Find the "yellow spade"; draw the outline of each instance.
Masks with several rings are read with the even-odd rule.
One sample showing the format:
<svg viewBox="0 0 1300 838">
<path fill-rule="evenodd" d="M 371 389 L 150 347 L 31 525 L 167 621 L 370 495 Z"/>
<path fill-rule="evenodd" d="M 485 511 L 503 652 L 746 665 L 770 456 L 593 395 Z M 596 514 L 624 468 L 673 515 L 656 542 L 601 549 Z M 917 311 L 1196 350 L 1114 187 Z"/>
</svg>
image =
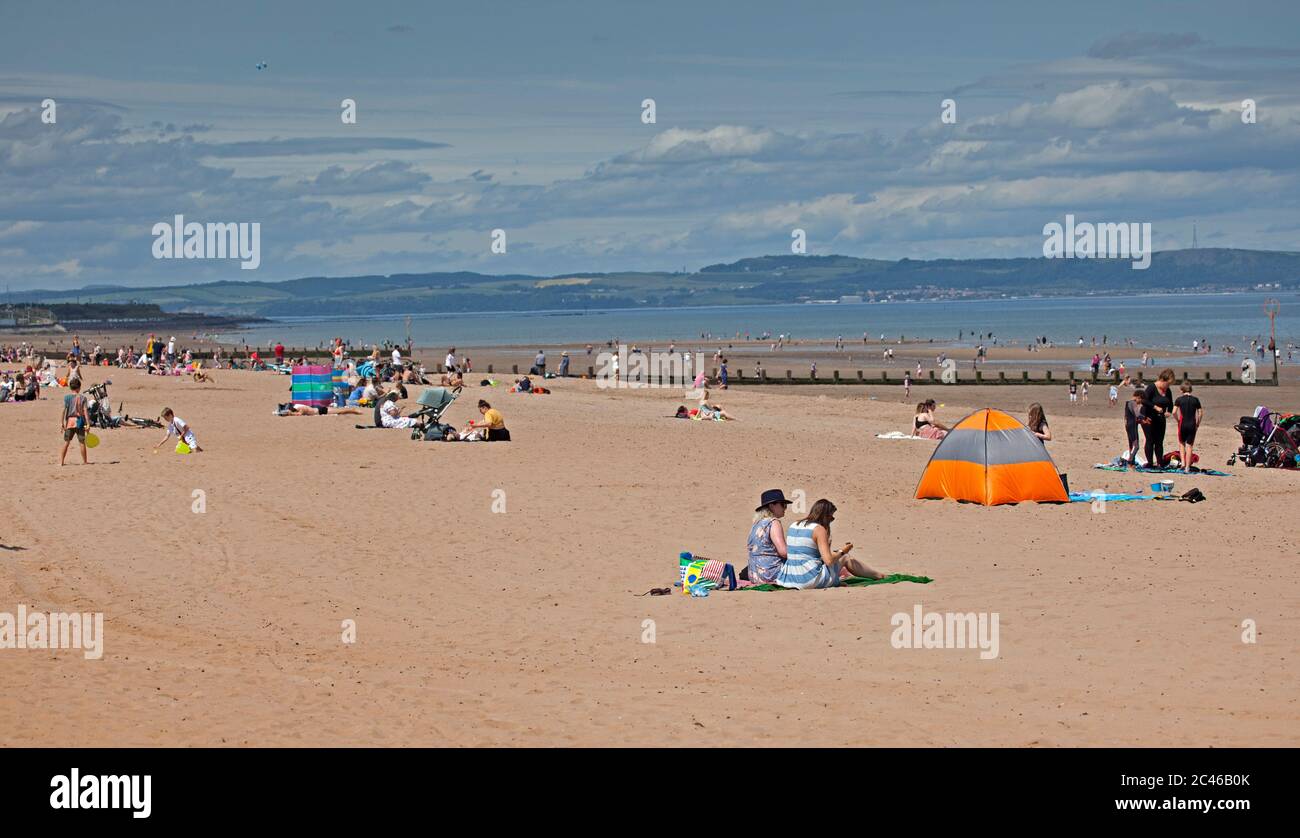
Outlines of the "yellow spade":
<svg viewBox="0 0 1300 838">
<path fill-rule="evenodd" d="M 88 432 L 85 437 L 85 441 L 87 448 L 94 448 L 98 446 L 100 442 L 100 439 L 92 433 Z"/>
<path fill-rule="evenodd" d="M 187 444 L 182 441 L 178 443 L 175 449 L 175 453 L 180 454 L 187 454 L 191 453 L 191 449 Z"/>
</svg>

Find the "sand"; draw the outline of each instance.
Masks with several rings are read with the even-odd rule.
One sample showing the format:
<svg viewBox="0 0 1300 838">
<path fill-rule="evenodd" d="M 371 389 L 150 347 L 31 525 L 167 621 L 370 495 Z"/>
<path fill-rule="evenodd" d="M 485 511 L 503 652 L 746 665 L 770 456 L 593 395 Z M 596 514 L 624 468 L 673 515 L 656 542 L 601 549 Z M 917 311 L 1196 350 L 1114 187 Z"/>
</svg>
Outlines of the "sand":
<svg viewBox="0 0 1300 838">
<path fill-rule="evenodd" d="M 289 379 L 268 373 L 219 372 L 213 385 L 93 369 L 89 381 L 112 375 L 112 398 L 132 414 L 154 416 L 166 404 L 192 424 L 206 453 L 149 453 L 160 431 L 106 430 L 89 466 L 57 466 L 60 390 L 35 405 L 0 404 L 0 449 L 6 452 L 0 523 L 0 607 L 104 612 L 104 658 L 87 661 L 79 651 L 0 650 L 0 745 L 284 745 L 1134 745 L 1211 746 L 1300 745 L 1296 650 L 1300 647 L 1300 571 L 1294 517 L 1300 474 L 1233 467 L 1234 477 L 1175 477 L 1178 490 L 1200 486 L 1206 503 L 1112 503 L 1099 515 L 1086 504 L 985 508 L 911 498 L 932 443 L 876 440 L 875 433 L 906 429 L 913 411 L 898 387 L 747 388 L 714 395 L 742 420 L 728 425 L 665 419 L 682 400 L 680 391 L 598 391 L 590 381 L 557 381 L 548 397 L 469 387 L 447 415 L 461 425 L 484 394 L 502 410 L 516 441 L 511 445 L 413 443 L 404 431 L 354 430 L 355 417 L 274 418 Z M 774 486 L 839 505 L 833 541 L 853 540 L 862 558 L 887 570 L 926 575 L 935 582 L 812 592 L 716 593 L 706 599 L 634 596 L 673 581 L 680 549 L 743 563 L 745 535 L 760 491 Z M 1124 447 L 1120 415 L 1095 388 L 1090 404 L 1067 408 L 1064 387 L 929 387 L 949 421 L 986 402 L 1022 415 L 1029 400 L 1043 401 L 1057 438 L 1049 448 L 1074 489 L 1135 490 L 1151 478 L 1089 470 Z M 976 649 L 893 649 L 891 615 L 923 610 L 999 614 L 1000 656 L 982 661 Z M 1294 366 L 1280 388 L 1201 388 L 1209 414 L 1200 439 L 1207 464 L 1220 467 L 1239 442 L 1231 424 L 1257 402 L 1300 409 Z M 1257 622 L 1258 643 L 1242 643 L 1244 619 Z M 342 642 L 343 620 L 356 621 L 356 643 Z M 192 512 L 195 490 L 205 492 L 206 512 Z"/>
</svg>

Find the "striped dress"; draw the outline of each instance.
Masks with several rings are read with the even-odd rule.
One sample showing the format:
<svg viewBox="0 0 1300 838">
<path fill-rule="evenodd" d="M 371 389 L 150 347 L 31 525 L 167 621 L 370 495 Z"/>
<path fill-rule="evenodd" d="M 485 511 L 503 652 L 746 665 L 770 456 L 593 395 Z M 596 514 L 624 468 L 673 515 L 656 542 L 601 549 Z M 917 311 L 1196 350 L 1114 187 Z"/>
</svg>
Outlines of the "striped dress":
<svg viewBox="0 0 1300 838">
<path fill-rule="evenodd" d="M 820 524 L 800 521 L 791 525 L 786 535 L 787 547 L 787 558 L 777 574 L 776 583 L 782 587 L 804 589 L 833 587 L 838 585 L 839 579 L 838 567 L 827 567 L 823 562 L 813 537 Z"/>
</svg>

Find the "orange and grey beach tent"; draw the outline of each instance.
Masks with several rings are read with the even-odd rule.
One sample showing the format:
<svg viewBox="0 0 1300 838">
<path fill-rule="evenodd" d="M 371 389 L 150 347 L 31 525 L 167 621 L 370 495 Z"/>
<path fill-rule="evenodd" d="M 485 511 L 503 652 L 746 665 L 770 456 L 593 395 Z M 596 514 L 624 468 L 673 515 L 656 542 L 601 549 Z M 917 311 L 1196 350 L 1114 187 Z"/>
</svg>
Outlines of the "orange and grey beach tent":
<svg viewBox="0 0 1300 838">
<path fill-rule="evenodd" d="M 919 499 L 949 498 L 991 506 L 1026 501 L 1068 503 L 1069 498 L 1055 465 L 1042 442 L 1021 422 L 1004 412 L 986 407 L 962 419 L 938 444 L 923 473 L 915 495 Z"/>
</svg>

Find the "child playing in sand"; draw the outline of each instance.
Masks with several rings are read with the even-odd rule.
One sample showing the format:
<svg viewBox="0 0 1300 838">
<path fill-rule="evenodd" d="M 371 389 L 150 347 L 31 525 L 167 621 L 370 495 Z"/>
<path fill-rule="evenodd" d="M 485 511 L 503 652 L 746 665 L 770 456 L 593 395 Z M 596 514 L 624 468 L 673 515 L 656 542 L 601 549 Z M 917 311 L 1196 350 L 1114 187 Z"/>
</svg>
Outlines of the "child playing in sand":
<svg viewBox="0 0 1300 838">
<path fill-rule="evenodd" d="M 155 452 L 174 435 L 186 444 L 193 453 L 202 451 L 197 442 L 191 427 L 182 419 L 176 416 L 171 408 L 165 408 L 161 416 L 167 431 L 166 436 L 155 447 Z"/>
<path fill-rule="evenodd" d="M 1078 383 L 1072 379 L 1068 386 L 1069 403 L 1077 403 L 1078 399 Z"/>
<path fill-rule="evenodd" d="M 1112 383 L 1109 388 L 1108 394 L 1109 406 L 1116 406 L 1118 399 L 1118 388 L 1116 384 Z"/>
<path fill-rule="evenodd" d="M 81 380 L 77 378 L 70 381 L 69 388 L 73 391 L 65 396 L 61 422 L 64 442 L 60 458 L 60 466 L 64 465 L 70 443 L 75 433 L 79 441 L 83 464 L 88 464 L 86 437 L 86 429 L 89 423 L 89 419 L 84 398 L 80 394 Z"/>
</svg>

